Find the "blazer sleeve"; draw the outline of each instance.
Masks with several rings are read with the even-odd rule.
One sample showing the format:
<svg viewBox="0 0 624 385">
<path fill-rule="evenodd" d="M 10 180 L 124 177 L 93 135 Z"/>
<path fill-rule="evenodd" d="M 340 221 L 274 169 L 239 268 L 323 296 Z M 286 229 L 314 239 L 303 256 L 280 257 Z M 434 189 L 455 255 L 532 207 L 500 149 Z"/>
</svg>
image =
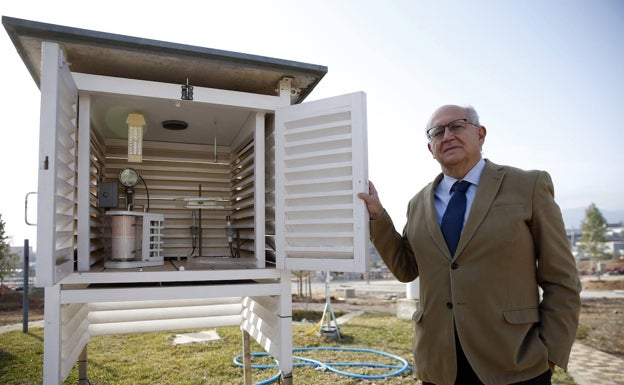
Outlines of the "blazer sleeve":
<svg viewBox="0 0 624 385">
<path fill-rule="evenodd" d="M 410 282 L 418 277 L 418 268 L 414 254 L 406 238 L 401 235 L 396 231 L 393 223 L 388 213 L 384 210 L 383 214 L 380 218 L 370 221 L 370 228 L 371 238 L 375 247 L 388 268 L 400 282 Z"/>
<path fill-rule="evenodd" d="M 540 336 L 549 351 L 549 360 L 566 369 L 570 353 L 577 331 L 581 303 L 580 298 L 581 285 L 575 261 L 570 249 L 560 209 L 554 199 L 554 187 L 548 172 L 540 172 L 535 185 L 533 201 L 533 215 L 531 226 L 537 259 L 537 277 L 539 286 L 544 290 L 540 306 Z"/>
</svg>

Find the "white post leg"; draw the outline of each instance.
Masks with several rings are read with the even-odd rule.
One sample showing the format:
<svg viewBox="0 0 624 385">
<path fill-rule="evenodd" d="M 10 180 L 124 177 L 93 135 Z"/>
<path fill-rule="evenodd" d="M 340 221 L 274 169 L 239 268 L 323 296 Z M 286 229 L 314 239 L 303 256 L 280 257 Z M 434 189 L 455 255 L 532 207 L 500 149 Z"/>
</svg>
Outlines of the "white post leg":
<svg viewBox="0 0 624 385">
<path fill-rule="evenodd" d="M 44 351 L 43 374 L 43 385 L 60 385 L 61 381 L 61 348 L 62 340 L 60 294 L 60 284 L 45 287 L 44 331 Z"/>
<path fill-rule="evenodd" d="M 251 364 L 251 357 L 250 336 L 247 331 L 243 330 L 243 353 L 244 375 L 244 385 L 252 385 Z"/>
<path fill-rule="evenodd" d="M 281 274 L 280 280 L 281 284 L 281 292 L 279 304 L 280 340 L 279 344 L 280 348 L 279 366 L 282 373 L 283 384 L 292 385 L 292 380 L 293 360 L 292 353 L 293 348 L 292 343 L 292 307 L 291 284 L 291 275 L 290 271 L 284 270 Z"/>
<path fill-rule="evenodd" d="M 87 374 L 87 346 L 86 344 L 80 355 L 77 364 L 78 362 L 78 385 L 89 385 Z"/>
</svg>

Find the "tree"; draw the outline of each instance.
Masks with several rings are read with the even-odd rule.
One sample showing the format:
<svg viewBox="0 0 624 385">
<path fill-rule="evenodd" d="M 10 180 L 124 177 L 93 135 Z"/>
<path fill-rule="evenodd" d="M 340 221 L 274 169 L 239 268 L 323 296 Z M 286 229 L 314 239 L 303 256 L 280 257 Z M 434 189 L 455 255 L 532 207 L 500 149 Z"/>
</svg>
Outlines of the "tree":
<svg viewBox="0 0 624 385">
<path fill-rule="evenodd" d="M 606 252 L 606 237 L 607 221 L 593 202 L 585 211 L 585 217 L 581 223 L 581 229 L 582 233 L 581 242 L 578 247 L 585 255 L 589 257 L 592 262 L 596 263 L 601 260 L 609 259 L 609 256 Z"/>
<path fill-rule="evenodd" d="M 307 296 L 312 297 L 311 286 L 311 271 L 296 270 L 291 273 L 297 278 L 298 282 L 298 296 L 302 298 Z M 307 281 L 307 286 L 304 286 L 304 281 Z"/>
<path fill-rule="evenodd" d="M 2 219 L 2 215 L 0 213 L 0 286 L 2 286 L 4 282 L 4 279 L 14 274 L 14 270 L 18 268 L 20 263 L 20 259 L 19 255 L 11 252 L 9 241 L 10 239 L 5 233 L 5 224 Z"/>
</svg>

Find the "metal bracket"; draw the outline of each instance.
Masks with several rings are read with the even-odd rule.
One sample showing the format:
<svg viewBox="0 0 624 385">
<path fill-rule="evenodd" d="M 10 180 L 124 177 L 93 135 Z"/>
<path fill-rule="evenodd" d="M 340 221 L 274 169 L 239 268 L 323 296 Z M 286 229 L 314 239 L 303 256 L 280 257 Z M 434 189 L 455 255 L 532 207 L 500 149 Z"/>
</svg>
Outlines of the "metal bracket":
<svg viewBox="0 0 624 385">
<path fill-rule="evenodd" d="M 186 85 L 182 85 L 181 88 L 181 100 L 193 100 L 193 86 L 189 84 L 189 80 L 187 77 L 186 81 Z"/>
<path fill-rule="evenodd" d="M 283 96 L 288 95 L 290 98 L 290 103 L 293 104 L 297 99 L 301 93 L 301 89 L 293 86 L 292 81 L 293 83 L 293 77 L 283 77 L 278 83 L 278 87 L 275 91 L 279 96 Z"/>
</svg>

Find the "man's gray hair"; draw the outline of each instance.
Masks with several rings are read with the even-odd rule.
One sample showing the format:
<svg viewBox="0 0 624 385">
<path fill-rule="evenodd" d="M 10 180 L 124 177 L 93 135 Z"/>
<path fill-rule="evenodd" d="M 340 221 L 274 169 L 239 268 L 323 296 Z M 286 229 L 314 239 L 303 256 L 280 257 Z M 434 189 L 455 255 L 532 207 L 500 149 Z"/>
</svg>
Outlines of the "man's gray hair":
<svg viewBox="0 0 624 385">
<path fill-rule="evenodd" d="M 479 120 L 479 116 L 475 108 L 469 105 L 462 106 L 456 105 L 446 105 L 439 108 L 438 109 L 430 119 L 427 124 L 425 128 L 425 131 L 432 127 L 430 126 L 431 122 L 431 121 L 435 115 L 441 108 L 446 107 L 454 107 L 462 109 L 466 112 L 468 120 L 472 123 L 479 126 L 480 124 Z"/>
<path fill-rule="evenodd" d="M 479 126 L 480 125 L 479 118 L 478 114 L 475 108 L 471 106 L 466 106 L 464 107 L 467 113 L 469 119 L 471 123 L 472 123 Z"/>
</svg>

